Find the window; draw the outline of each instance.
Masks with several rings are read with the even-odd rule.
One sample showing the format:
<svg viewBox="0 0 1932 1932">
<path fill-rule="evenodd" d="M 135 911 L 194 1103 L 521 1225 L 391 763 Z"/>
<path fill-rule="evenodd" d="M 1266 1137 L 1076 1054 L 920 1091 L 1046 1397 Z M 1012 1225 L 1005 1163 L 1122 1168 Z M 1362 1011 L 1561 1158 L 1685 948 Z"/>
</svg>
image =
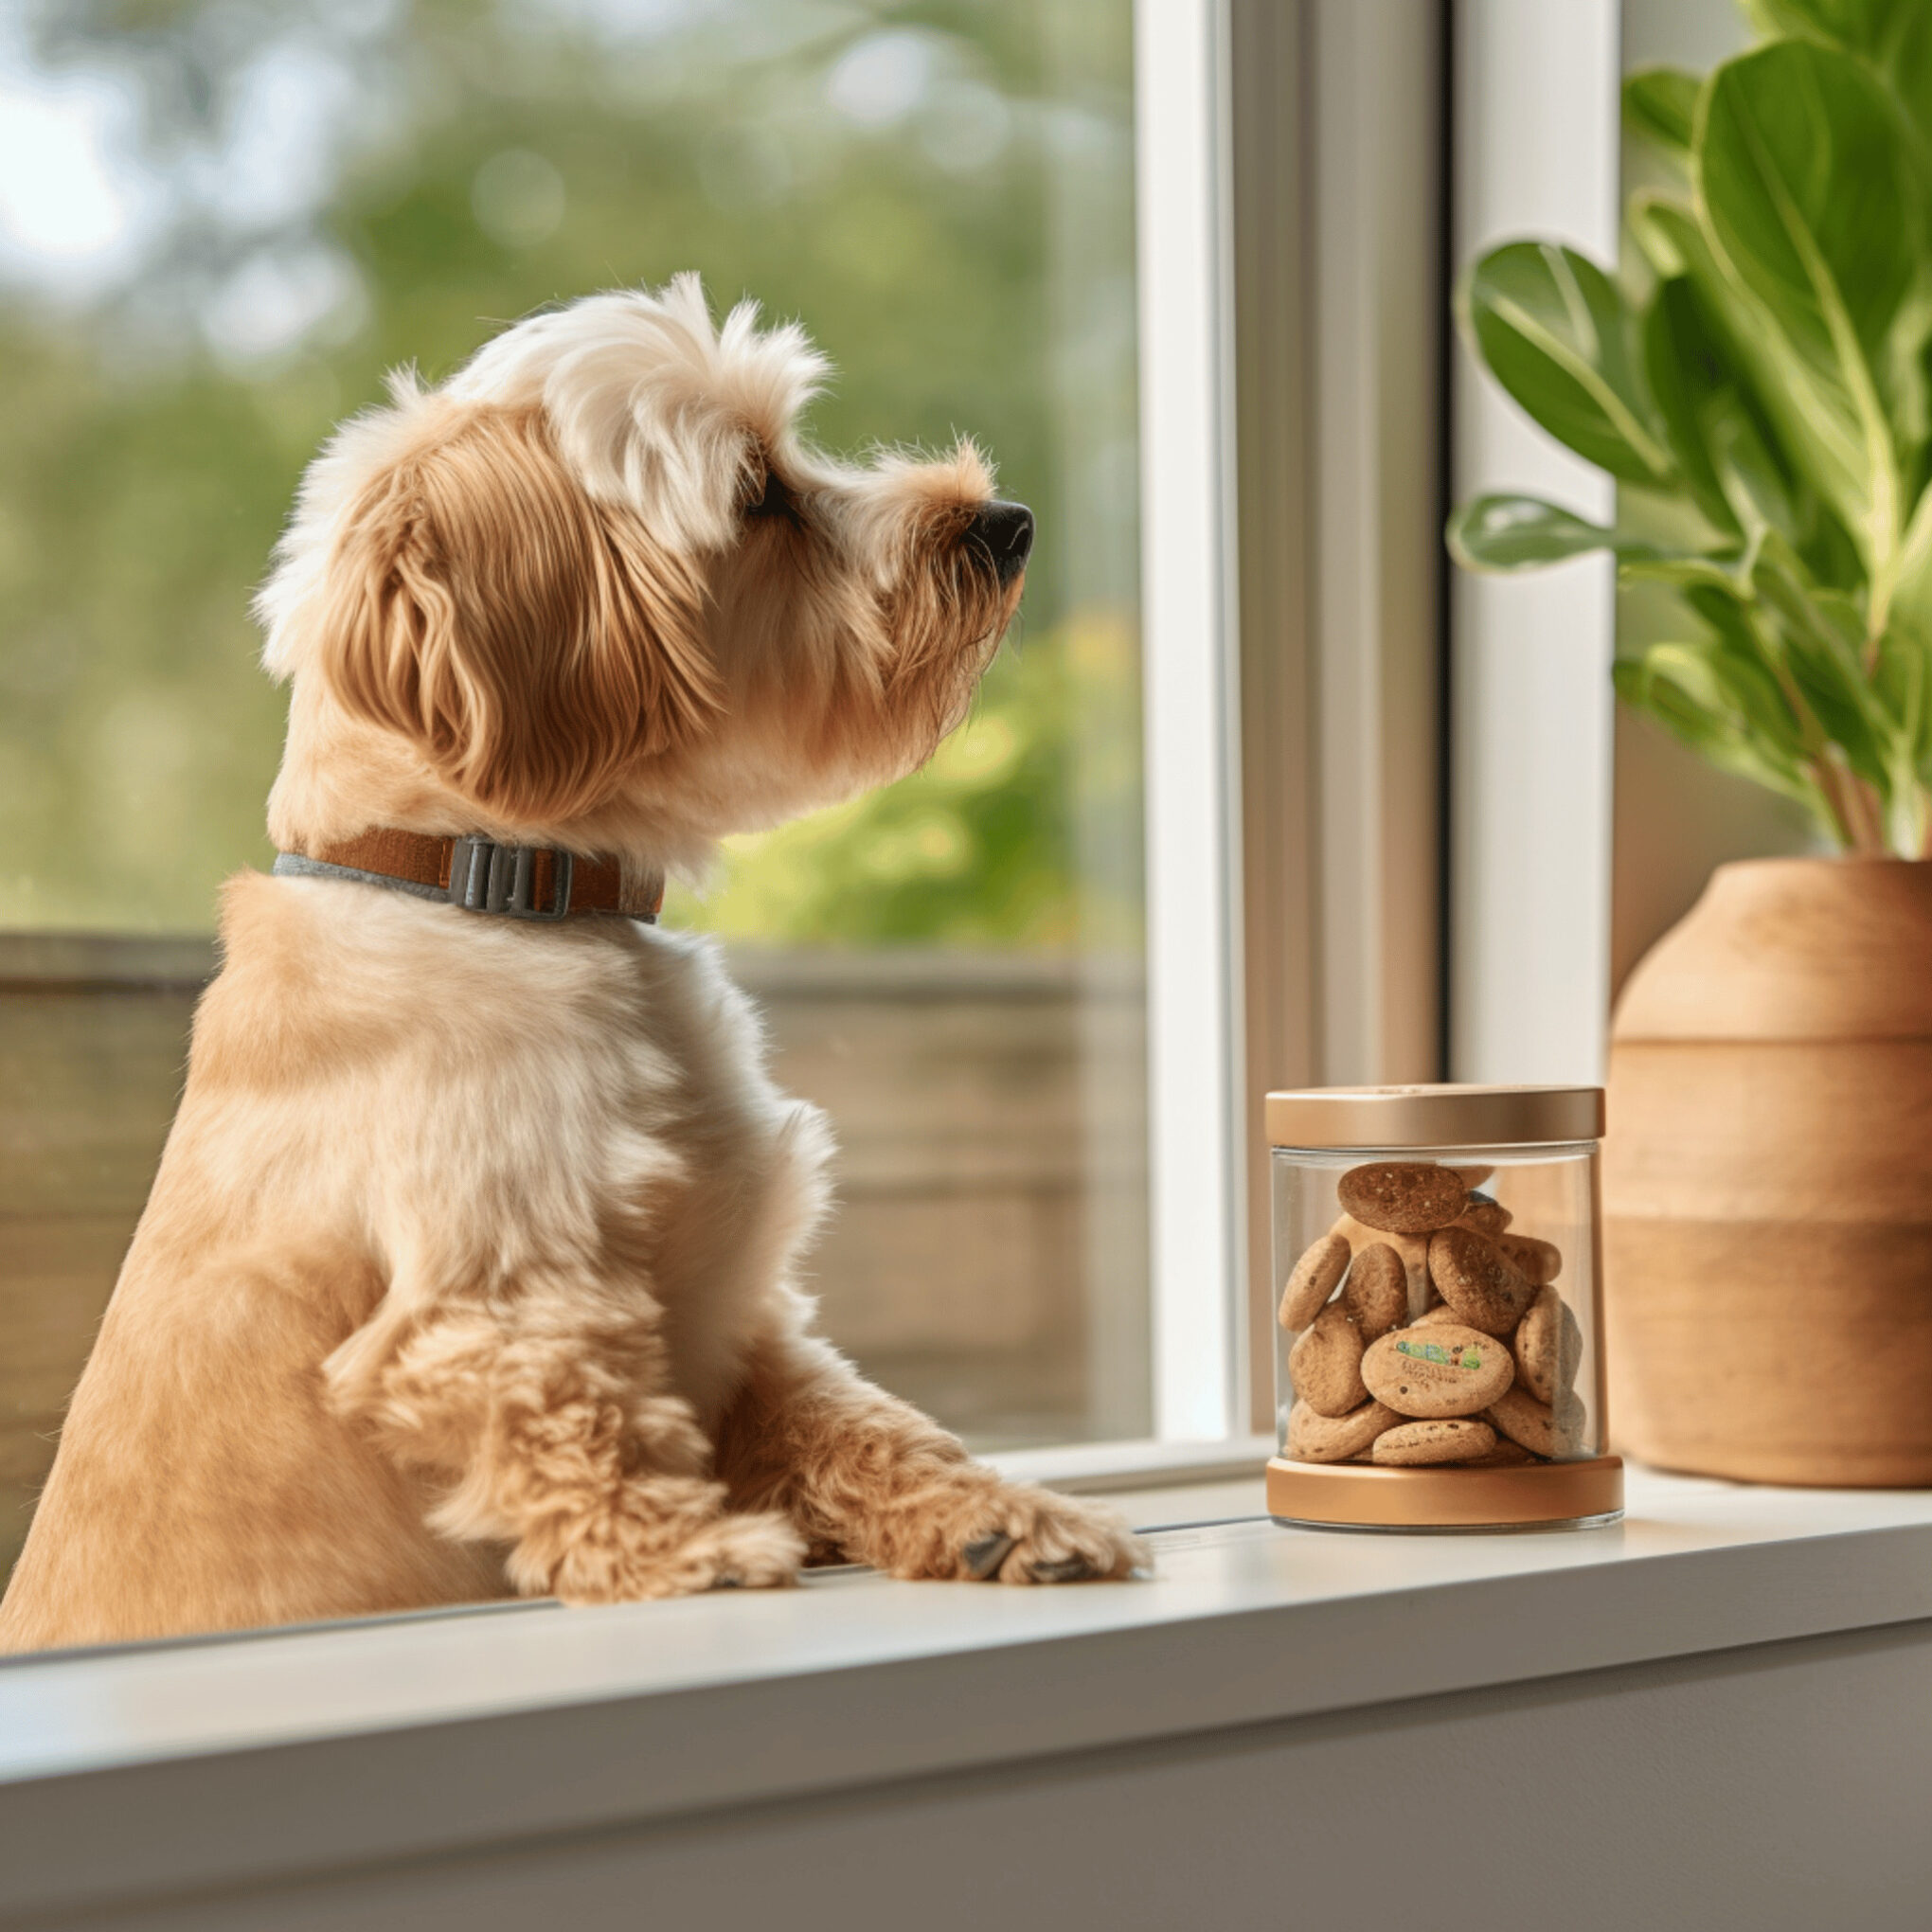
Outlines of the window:
<svg viewBox="0 0 1932 1932">
<path fill-rule="evenodd" d="M 378 397 L 383 370 L 409 359 L 439 375 L 507 320 L 552 298 L 701 267 L 718 309 L 747 294 L 805 324 L 840 371 L 812 427 L 833 449 L 979 437 L 1043 530 L 1018 638 L 987 679 L 975 715 L 925 772 L 886 792 L 734 848 L 708 895 L 676 894 L 667 917 L 721 933 L 771 1021 L 782 1081 L 830 1108 L 840 1137 L 840 1211 L 814 1264 L 827 1328 L 879 1379 L 990 1446 L 1149 1433 L 1131 9 L 1125 0 L 813 8 L 774 0 L 669 7 L 616 0 L 314 7 L 290 2 L 146 12 L 50 6 L 14 16 L 0 54 L 0 1104 L 6 1157 L 0 1183 L 0 1565 L 9 1560 L 148 1185 L 176 1092 L 220 879 L 270 859 L 260 815 L 280 746 L 282 696 L 259 671 L 248 606 L 301 467 L 336 420 Z"/>
<path fill-rule="evenodd" d="M 815 819 L 735 845 L 709 892 L 674 896 L 668 917 L 718 932 L 771 1019 L 781 1081 L 829 1108 L 842 1142 L 839 1214 L 814 1264 L 827 1329 L 870 1373 L 989 1447 L 1239 1443 L 1269 1410 L 1260 1096 L 1283 1082 L 1434 1077 L 1442 1064 L 1442 420 L 1446 18 L 1432 0 L 875 0 L 833 11 L 782 0 L 506 0 L 485 7 L 203 0 L 160 15 L 45 4 L 2 31 L 0 200 L 0 1463 L 6 1562 L 147 1188 L 175 1095 L 219 879 L 269 857 L 259 826 L 282 724 L 246 610 L 303 462 L 398 361 L 442 373 L 503 322 L 554 297 L 698 265 L 719 308 L 745 292 L 803 321 L 841 371 L 812 424 L 829 447 L 979 435 L 1043 529 L 1018 642 L 988 677 L 975 717 L 922 775 Z"/>
</svg>

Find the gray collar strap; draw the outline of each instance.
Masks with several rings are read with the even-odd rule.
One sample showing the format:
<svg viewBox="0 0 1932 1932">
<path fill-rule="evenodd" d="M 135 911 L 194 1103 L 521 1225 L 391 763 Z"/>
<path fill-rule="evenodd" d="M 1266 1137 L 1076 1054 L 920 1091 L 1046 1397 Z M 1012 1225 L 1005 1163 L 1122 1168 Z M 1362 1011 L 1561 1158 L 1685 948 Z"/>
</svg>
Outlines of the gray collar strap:
<svg viewBox="0 0 1932 1932">
<path fill-rule="evenodd" d="M 328 878 L 375 886 L 478 913 L 532 921 L 552 921 L 587 914 L 615 914 L 652 923 L 661 908 L 665 884 L 661 871 L 628 877 L 619 860 L 574 853 L 560 848 L 510 846 L 474 835 L 449 837 L 380 828 L 304 853 L 278 852 L 273 869 L 277 876 Z"/>
</svg>

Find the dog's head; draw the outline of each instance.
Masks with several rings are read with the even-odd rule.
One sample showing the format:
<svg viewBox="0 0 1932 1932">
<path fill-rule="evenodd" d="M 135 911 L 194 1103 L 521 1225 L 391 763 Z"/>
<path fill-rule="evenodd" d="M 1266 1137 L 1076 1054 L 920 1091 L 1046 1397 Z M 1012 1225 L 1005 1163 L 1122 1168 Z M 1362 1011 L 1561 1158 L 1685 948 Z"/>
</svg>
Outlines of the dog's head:
<svg viewBox="0 0 1932 1932">
<path fill-rule="evenodd" d="M 758 828 L 912 770 L 958 721 L 1017 604 L 1033 533 L 1029 511 L 994 499 L 986 461 L 966 442 L 939 461 L 886 455 L 862 468 L 831 461 L 801 443 L 795 423 L 826 367 L 796 326 L 761 331 L 749 304 L 714 328 L 695 277 L 657 294 L 601 295 L 511 327 L 439 390 L 397 378 L 390 405 L 349 422 L 311 468 L 259 608 L 268 630 L 265 662 L 295 684 L 290 747 L 276 802 L 277 838 L 299 840 L 319 809 L 331 835 L 403 816 L 421 827 L 635 851 L 647 859 L 690 864 L 723 832 Z"/>
</svg>

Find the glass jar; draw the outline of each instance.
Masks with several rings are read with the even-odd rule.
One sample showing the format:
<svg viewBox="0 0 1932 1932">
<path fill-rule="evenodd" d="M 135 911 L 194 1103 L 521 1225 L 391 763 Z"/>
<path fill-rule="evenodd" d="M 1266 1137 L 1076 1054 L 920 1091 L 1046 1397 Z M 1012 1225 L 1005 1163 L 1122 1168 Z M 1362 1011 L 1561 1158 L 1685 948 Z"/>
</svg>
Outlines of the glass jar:
<svg viewBox="0 0 1932 1932">
<path fill-rule="evenodd" d="M 1607 1454 L 1600 1297 L 1599 1158 L 1604 1095 L 1593 1086 L 1440 1086 L 1304 1089 L 1266 1097 L 1272 1180 L 1278 1454 L 1268 1467 L 1269 1512 L 1283 1523 L 1418 1530 L 1601 1524 L 1622 1515 L 1621 1460 Z"/>
</svg>

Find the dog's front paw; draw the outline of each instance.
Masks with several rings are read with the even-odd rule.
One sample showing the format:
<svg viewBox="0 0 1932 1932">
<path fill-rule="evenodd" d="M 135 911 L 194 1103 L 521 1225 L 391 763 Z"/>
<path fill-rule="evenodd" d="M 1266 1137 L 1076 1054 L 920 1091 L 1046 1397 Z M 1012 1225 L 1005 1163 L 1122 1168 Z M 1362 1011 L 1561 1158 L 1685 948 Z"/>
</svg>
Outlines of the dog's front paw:
<svg viewBox="0 0 1932 1932">
<path fill-rule="evenodd" d="M 715 1588 L 783 1586 L 795 1583 L 808 1552 L 804 1538 L 782 1513 L 715 1515 L 674 1541 L 651 1533 L 653 1526 L 619 1525 L 617 1533 L 585 1538 L 566 1555 L 554 1579 L 552 1591 L 565 1601 L 578 1604 L 638 1601 L 693 1594 Z"/>
<path fill-rule="evenodd" d="M 1113 1511 L 1046 1493 L 1000 1492 L 992 1519 L 963 1544 L 959 1551 L 960 1573 L 974 1580 L 1029 1584 L 1124 1579 L 1149 1566 L 1151 1560 L 1146 1547 Z"/>
<path fill-rule="evenodd" d="M 1111 1510 L 1025 1485 L 994 1484 L 963 1490 L 952 1508 L 942 1512 L 917 1566 L 896 1567 L 899 1573 L 1019 1584 L 1035 1584 L 1125 1579 L 1148 1567 L 1151 1560 L 1145 1546 Z"/>
<path fill-rule="evenodd" d="M 704 1581 L 691 1583 L 692 1589 L 778 1587 L 795 1583 L 810 1553 L 807 1540 L 782 1512 L 724 1515 L 684 1547 L 683 1557 L 704 1573 Z"/>
</svg>

